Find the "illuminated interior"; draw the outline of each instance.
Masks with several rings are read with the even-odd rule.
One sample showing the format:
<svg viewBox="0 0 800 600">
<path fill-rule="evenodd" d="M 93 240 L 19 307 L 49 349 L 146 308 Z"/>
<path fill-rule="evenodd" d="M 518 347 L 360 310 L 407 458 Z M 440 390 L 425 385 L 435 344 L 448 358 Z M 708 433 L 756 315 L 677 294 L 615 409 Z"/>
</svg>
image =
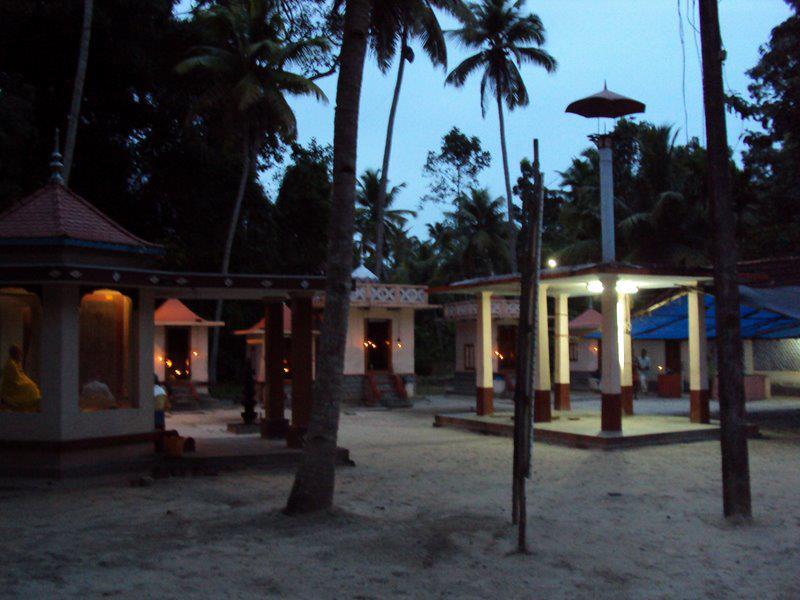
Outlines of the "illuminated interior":
<svg viewBox="0 0 800 600">
<path fill-rule="evenodd" d="M 102 289 L 83 295 L 80 306 L 79 363 L 79 406 L 82 411 L 95 411 L 134 406 L 131 390 L 131 338 L 130 333 L 131 299 L 115 290 Z"/>
</svg>

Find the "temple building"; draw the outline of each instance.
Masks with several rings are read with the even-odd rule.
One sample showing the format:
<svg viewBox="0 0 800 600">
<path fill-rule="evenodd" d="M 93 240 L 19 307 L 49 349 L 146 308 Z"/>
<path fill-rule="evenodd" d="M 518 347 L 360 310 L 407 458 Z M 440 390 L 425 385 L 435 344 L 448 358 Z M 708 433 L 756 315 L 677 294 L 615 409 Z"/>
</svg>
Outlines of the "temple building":
<svg viewBox="0 0 800 600">
<path fill-rule="evenodd" d="M 154 337 L 154 372 L 160 381 L 189 382 L 200 393 L 207 393 L 209 346 L 209 332 L 211 328 L 224 326 L 224 322 L 209 321 L 196 314 L 178 299 L 170 298 L 165 301 L 155 310 L 154 319 L 155 326 Z"/>
<path fill-rule="evenodd" d="M 345 355 L 344 377 L 345 401 L 390 406 L 407 406 L 415 391 L 414 346 L 414 311 L 434 308 L 428 302 L 427 286 L 382 283 L 362 264 L 353 271 L 354 288 L 351 294 Z M 251 362 L 258 381 L 264 381 L 264 358 L 265 321 L 261 320 L 249 328 L 235 333 L 246 337 Z M 294 344 L 291 311 L 280 313 L 277 328 L 282 331 L 283 356 L 288 357 Z M 317 340 L 319 324 L 324 316 L 324 295 L 318 293 L 314 298 L 315 341 Z M 292 360 L 287 360 L 287 374 Z M 316 349 L 316 341 L 311 347 Z"/>
<path fill-rule="evenodd" d="M 0 383 L 0 474 L 57 477 L 68 474 L 138 468 L 154 459 L 154 369 L 156 365 L 155 310 L 157 299 L 217 299 L 261 301 L 268 307 L 281 307 L 285 300 L 310 312 L 313 295 L 325 288 L 323 277 L 171 272 L 153 268 L 153 261 L 163 256 L 163 249 L 130 233 L 66 187 L 60 177 L 60 156 L 55 155 L 50 183 L 0 214 L 0 349 L 4 366 Z M 289 444 L 301 440 L 310 414 L 311 360 L 311 319 L 295 327 L 295 337 L 306 341 L 295 345 L 292 420 L 285 419 L 282 393 L 271 394 L 262 433 L 268 437 L 286 437 Z M 184 350 L 201 352 L 202 347 L 189 344 Z"/>
</svg>

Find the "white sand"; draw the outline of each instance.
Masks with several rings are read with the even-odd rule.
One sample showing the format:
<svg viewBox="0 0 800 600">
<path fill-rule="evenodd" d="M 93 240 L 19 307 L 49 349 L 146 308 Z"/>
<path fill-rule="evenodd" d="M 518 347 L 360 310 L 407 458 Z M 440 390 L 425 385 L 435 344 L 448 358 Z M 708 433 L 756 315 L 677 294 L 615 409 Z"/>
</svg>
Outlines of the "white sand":
<svg viewBox="0 0 800 600">
<path fill-rule="evenodd" d="M 535 478 L 529 489 L 531 556 L 511 554 L 516 533 L 509 523 L 511 440 L 432 428 L 432 416 L 447 400 L 405 411 L 358 410 L 342 417 L 341 444 L 349 447 L 357 467 L 339 469 L 335 514 L 293 519 L 280 514 L 292 481 L 292 473 L 266 474 L 252 471 L 160 480 L 145 489 L 118 484 L 81 489 L 23 490 L 0 488 L 0 597 L 242 598 L 259 597 L 303 598 L 701 598 L 800 598 L 800 430 L 789 430 L 750 443 L 755 519 L 752 525 L 733 527 L 721 518 L 719 445 L 712 442 L 611 452 L 579 450 L 535 444 Z"/>
</svg>

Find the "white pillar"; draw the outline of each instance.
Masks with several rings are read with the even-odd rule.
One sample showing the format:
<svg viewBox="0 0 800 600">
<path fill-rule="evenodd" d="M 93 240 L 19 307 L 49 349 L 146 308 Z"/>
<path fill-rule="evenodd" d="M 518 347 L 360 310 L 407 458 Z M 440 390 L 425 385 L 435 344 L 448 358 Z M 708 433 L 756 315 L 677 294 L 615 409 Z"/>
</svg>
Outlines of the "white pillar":
<svg viewBox="0 0 800 600">
<path fill-rule="evenodd" d="M 688 334 L 690 405 L 690 421 L 698 423 L 708 423 L 710 418 L 709 409 L 708 375 L 707 368 L 707 346 L 704 296 L 696 290 L 688 292 Z"/>
<path fill-rule="evenodd" d="M 600 278 L 604 288 L 601 295 L 602 315 L 602 368 L 601 391 L 601 430 L 609 432 L 621 432 L 621 366 L 619 349 L 620 345 L 618 310 L 618 301 L 616 287 L 616 276 Z"/>
<path fill-rule="evenodd" d="M 79 312 L 80 297 L 78 286 L 60 284 L 43 286 L 42 301 L 42 331 L 41 352 L 42 360 L 41 379 L 42 409 L 46 422 L 46 439 L 70 439 L 72 432 L 71 427 L 79 413 L 78 397 L 79 391 Z"/>
<path fill-rule="evenodd" d="M 569 332 L 568 297 L 565 293 L 554 296 L 554 341 L 555 345 L 554 360 L 554 405 L 556 410 L 570 410 L 570 398 L 569 394 L 570 384 L 570 370 L 569 347 L 570 343 Z"/>
<path fill-rule="evenodd" d="M 475 355 L 476 387 L 476 411 L 478 415 L 491 415 L 493 411 L 493 358 L 492 335 L 491 292 L 483 291 L 477 294 L 477 313 Z"/>
<path fill-rule="evenodd" d="M 743 368 L 744 375 L 750 375 L 754 374 L 754 358 L 753 339 L 743 339 L 742 342 Z"/>
<path fill-rule="evenodd" d="M 630 308 L 631 304 L 631 298 L 630 294 L 619 294 L 618 305 L 621 339 L 620 351 L 621 359 L 621 394 L 623 413 L 627 415 L 633 415 L 633 365 Z"/>
<path fill-rule="evenodd" d="M 597 138 L 596 142 L 598 146 L 599 154 L 600 178 L 601 212 L 602 260 L 606 263 L 615 261 L 615 237 L 614 204 L 613 161 L 611 135 L 602 135 Z"/>
<path fill-rule="evenodd" d="M 547 287 L 540 284 L 538 296 L 536 348 L 535 358 L 534 385 L 534 422 L 551 422 L 551 406 L 550 402 L 551 384 L 549 349 L 548 315 L 547 304 Z"/>
</svg>

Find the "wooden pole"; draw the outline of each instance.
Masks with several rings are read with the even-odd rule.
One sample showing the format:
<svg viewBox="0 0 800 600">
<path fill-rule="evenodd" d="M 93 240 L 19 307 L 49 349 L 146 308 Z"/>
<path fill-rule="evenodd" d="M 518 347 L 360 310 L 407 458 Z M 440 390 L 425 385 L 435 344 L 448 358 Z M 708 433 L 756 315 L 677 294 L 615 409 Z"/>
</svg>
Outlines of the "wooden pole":
<svg viewBox="0 0 800 600">
<path fill-rule="evenodd" d="M 541 252 L 540 247 L 543 190 L 541 173 L 539 167 L 538 140 L 534 140 L 534 158 L 535 186 L 534 198 L 526 202 L 523 208 L 523 221 L 522 234 L 524 242 L 524 253 L 519 262 L 521 271 L 521 291 L 517 346 L 516 383 L 514 398 L 514 444 L 512 486 L 512 521 L 518 525 L 518 552 L 527 552 L 527 538 L 526 534 L 527 518 L 525 479 L 530 477 L 531 468 L 532 420 L 532 398 L 533 388 L 537 314 Z"/>
<path fill-rule="evenodd" d="M 748 449 L 747 445 L 739 315 L 739 296 L 736 272 L 736 225 L 732 200 L 722 72 L 722 66 L 725 56 L 721 46 L 718 10 L 718 0 L 699 0 L 702 53 L 704 102 L 707 138 L 709 195 L 711 204 L 717 325 L 716 343 L 718 364 L 723 494 L 723 512 L 727 518 L 747 519 L 751 518 L 751 504 Z"/>
</svg>

